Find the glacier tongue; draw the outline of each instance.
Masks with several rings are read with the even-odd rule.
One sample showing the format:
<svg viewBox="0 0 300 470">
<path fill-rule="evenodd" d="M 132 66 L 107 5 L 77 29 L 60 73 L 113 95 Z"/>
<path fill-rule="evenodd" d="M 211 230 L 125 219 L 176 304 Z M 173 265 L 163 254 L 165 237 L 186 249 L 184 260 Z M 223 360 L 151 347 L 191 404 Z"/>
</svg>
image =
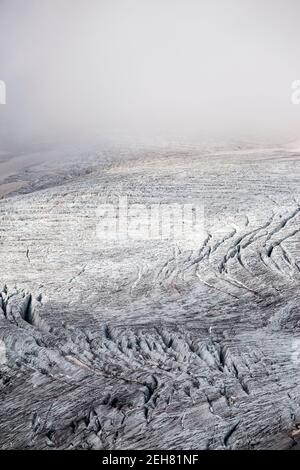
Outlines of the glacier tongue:
<svg viewBox="0 0 300 470">
<path fill-rule="evenodd" d="M 289 149 L 208 151 L 180 147 L 170 152 L 159 150 L 124 161 L 112 162 L 99 168 L 94 164 L 88 173 L 76 171 L 67 180 L 35 187 L 27 194 L 14 194 L 0 200 L 0 292 L 0 444 L 0 448 L 183 449 L 287 449 L 297 445 L 300 423 L 300 315 L 299 304 L 300 262 L 299 155 Z M 97 208 L 104 203 L 115 203 L 120 196 L 126 196 L 131 203 L 148 205 L 197 203 L 204 207 L 204 237 L 185 244 L 183 240 L 103 240 L 97 236 Z"/>
</svg>

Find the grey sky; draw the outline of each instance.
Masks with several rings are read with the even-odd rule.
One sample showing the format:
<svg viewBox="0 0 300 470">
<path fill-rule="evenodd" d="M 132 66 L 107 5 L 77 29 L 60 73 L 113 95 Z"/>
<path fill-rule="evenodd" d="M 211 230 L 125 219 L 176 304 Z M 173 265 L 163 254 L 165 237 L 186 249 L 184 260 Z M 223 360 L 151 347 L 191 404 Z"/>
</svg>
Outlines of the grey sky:
<svg viewBox="0 0 300 470">
<path fill-rule="evenodd" d="M 74 139 L 80 136 L 91 139 L 111 133 L 127 133 L 131 135 L 185 135 L 198 136 L 208 133 L 217 137 L 227 135 L 234 138 L 245 135 L 288 140 L 300 134 L 300 106 L 292 106 L 290 100 L 292 80 L 300 79 L 300 2 L 296 0 L 28 0 L 0 0 L 0 80 L 5 80 L 7 87 L 7 105 L 0 105 L 0 135 L 3 147 L 9 142 L 36 142 L 60 138 Z"/>
</svg>

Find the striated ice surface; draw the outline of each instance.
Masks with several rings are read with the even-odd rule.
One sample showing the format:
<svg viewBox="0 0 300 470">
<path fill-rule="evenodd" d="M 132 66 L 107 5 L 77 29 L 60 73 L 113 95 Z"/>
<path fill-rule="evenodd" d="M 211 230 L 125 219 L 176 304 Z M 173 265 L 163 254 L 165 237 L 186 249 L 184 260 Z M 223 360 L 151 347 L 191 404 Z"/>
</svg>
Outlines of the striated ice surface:
<svg viewBox="0 0 300 470">
<path fill-rule="evenodd" d="M 68 168 L 32 167 L 18 177 L 27 184 L 5 196 L 0 202 L 0 448 L 65 449 L 79 448 L 104 449 L 287 449 L 297 445 L 300 428 L 300 258 L 299 153 L 286 149 L 212 148 L 178 147 L 126 152 L 126 156 L 103 159 L 93 154 L 71 162 Z M 116 201 L 123 194 L 133 203 L 197 203 L 204 207 L 204 237 L 191 244 L 169 240 L 104 240 L 97 237 L 97 209 L 100 203 Z M 4 184 L 13 182 L 10 175 Z"/>
</svg>

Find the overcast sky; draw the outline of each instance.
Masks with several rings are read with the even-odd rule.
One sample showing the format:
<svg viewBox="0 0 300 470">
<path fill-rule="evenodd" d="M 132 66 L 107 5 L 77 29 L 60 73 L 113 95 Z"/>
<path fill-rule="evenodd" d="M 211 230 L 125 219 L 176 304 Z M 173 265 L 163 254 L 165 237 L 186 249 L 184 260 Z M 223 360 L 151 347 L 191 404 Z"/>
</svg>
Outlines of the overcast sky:
<svg viewBox="0 0 300 470">
<path fill-rule="evenodd" d="M 247 135 L 286 140 L 300 134 L 300 106 L 291 105 L 291 82 L 300 78 L 300 0 L 0 0 L 0 79 L 7 83 L 7 105 L 0 105 L 0 148 L 10 142 L 28 143 L 65 139 L 76 140 L 80 136 L 92 140 L 110 133 L 155 136 L 201 136 L 207 134 L 232 138 Z"/>
</svg>

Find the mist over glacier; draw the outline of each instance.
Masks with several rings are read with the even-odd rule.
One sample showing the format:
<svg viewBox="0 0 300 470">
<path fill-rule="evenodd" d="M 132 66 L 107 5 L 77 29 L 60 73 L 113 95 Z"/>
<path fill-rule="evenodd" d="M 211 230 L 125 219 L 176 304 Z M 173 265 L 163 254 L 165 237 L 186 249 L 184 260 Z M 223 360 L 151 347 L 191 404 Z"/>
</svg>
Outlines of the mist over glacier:
<svg viewBox="0 0 300 470">
<path fill-rule="evenodd" d="M 291 83 L 300 76 L 298 56 L 300 39 L 298 24 L 300 5 L 296 0 L 239 1 L 235 0 L 224 1 L 138 0 L 88 0 L 43 0 L 0 0 L 0 77 L 7 85 L 7 104 L 0 107 L 0 134 L 2 150 L 16 146 L 41 145 L 46 143 L 92 141 L 109 136 L 131 136 L 135 138 L 172 138 L 182 136 L 188 139 L 200 139 L 205 136 L 238 138 L 246 136 L 254 140 L 260 138 L 276 141 L 293 141 L 300 133 L 300 107 L 290 105 Z"/>
<path fill-rule="evenodd" d="M 293 105 L 293 85 L 300 77 L 298 60 L 300 3 L 293 0 L 13 0 L 0 0 L 0 104 L 0 142 L 0 449 L 37 449 L 158 450 L 283 449 L 300 448 L 300 319 L 299 299 L 300 277 L 300 172 L 299 133 L 300 106 Z"/>
</svg>

